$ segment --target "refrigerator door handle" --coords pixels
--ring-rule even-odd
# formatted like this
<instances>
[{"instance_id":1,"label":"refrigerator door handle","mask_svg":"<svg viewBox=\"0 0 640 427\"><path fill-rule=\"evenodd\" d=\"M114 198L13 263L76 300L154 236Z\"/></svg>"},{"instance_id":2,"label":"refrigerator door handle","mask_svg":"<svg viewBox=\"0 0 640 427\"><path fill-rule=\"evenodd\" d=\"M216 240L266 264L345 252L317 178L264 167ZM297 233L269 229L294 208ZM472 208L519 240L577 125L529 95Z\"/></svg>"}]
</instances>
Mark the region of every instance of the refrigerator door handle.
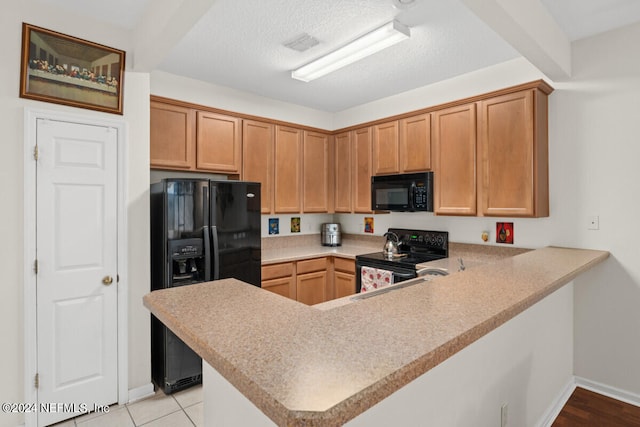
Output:
<instances>
[{"instance_id":1,"label":"refrigerator door handle","mask_svg":"<svg viewBox=\"0 0 640 427\"><path fill-rule=\"evenodd\" d=\"M203 230L204 252L205 260L205 264L204 281L212 281L211 270L211 245L209 235L209 227L204 225Z\"/></svg>"},{"instance_id":2,"label":"refrigerator door handle","mask_svg":"<svg viewBox=\"0 0 640 427\"><path fill-rule=\"evenodd\" d=\"M212 237L212 241L213 245L212 244L213 266L213 276L211 280L219 280L219 248L218 239L217 226L211 226L210 228Z\"/></svg>"}]
</instances>

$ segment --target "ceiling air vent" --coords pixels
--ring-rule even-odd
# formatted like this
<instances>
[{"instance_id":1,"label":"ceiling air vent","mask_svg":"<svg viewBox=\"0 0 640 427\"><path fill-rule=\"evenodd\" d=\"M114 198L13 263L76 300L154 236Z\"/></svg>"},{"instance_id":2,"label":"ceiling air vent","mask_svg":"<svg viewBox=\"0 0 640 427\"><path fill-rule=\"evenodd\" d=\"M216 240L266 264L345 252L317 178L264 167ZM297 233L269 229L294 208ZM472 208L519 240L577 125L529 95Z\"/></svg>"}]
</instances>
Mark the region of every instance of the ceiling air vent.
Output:
<instances>
[{"instance_id":1,"label":"ceiling air vent","mask_svg":"<svg viewBox=\"0 0 640 427\"><path fill-rule=\"evenodd\" d=\"M301 35L290 41L285 43L284 46L299 52L303 52L314 46L319 45L319 40L310 35L306 33L301 34Z\"/></svg>"}]
</instances>

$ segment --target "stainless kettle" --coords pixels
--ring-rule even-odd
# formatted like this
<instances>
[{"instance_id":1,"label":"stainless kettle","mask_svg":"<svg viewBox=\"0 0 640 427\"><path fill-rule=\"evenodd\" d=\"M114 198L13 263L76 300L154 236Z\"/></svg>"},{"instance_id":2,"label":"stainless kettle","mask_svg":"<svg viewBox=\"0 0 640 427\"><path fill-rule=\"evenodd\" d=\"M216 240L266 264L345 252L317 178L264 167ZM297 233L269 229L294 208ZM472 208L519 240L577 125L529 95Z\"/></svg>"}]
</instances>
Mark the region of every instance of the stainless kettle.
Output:
<instances>
[{"instance_id":1,"label":"stainless kettle","mask_svg":"<svg viewBox=\"0 0 640 427\"><path fill-rule=\"evenodd\" d=\"M383 248L383 255L388 258L392 258L398 254L398 250L399 238L396 233L390 232L383 234L387 239Z\"/></svg>"}]
</instances>

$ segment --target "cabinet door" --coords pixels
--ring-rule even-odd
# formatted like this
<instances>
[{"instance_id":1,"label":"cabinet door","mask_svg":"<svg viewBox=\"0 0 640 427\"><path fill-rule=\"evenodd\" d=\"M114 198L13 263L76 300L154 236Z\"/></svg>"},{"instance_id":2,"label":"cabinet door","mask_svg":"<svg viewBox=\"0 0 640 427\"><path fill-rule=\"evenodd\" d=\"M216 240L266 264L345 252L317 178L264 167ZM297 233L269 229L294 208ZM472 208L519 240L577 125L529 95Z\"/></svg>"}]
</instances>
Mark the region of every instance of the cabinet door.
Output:
<instances>
[{"instance_id":1,"label":"cabinet door","mask_svg":"<svg viewBox=\"0 0 640 427\"><path fill-rule=\"evenodd\" d=\"M353 162L353 210L357 213L371 213L371 187L372 165L372 136L371 127L355 130L353 134Z\"/></svg>"},{"instance_id":2,"label":"cabinet door","mask_svg":"<svg viewBox=\"0 0 640 427\"><path fill-rule=\"evenodd\" d=\"M274 177L273 170L274 130L274 125L257 121L243 120L243 141L242 145L243 149L243 161L242 176L245 181L261 182L261 213L268 214L273 212L273 181Z\"/></svg>"},{"instance_id":3,"label":"cabinet door","mask_svg":"<svg viewBox=\"0 0 640 427\"><path fill-rule=\"evenodd\" d=\"M297 213L301 212L302 148L302 131L299 129L276 125L274 160L274 209L275 213Z\"/></svg>"},{"instance_id":4,"label":"cabinet door","mask_svg":"<svg viewBox=\"0 0 640 427\"><path fill-rule=\"evenodd\" d=\"M480 105L479 141L482 163L481 171L482 211L483 215L502 216L536 216L536 184L540 175L545 175L544 182L546 182L546 166L543 171L536 165L547 164L546 151L546 131L540 144L545 144L541 156L534 138L535 115L534 110L534 90L505 95L482 101ZM548 215L548 198L547 196L546 210ZM540 213L545 214L544 209L539 209Z\"/></svg>"},{"instance_id":5,"label":"cabinet door","mask_svg":"<svg viewBox=\"0 0 640 427\"><path fill-rule=\"evenodd\" d=\"M434 159L435 163L434 186L434 210L436 214L445 215L475 215L477 211L476 150L476 104L467 104L434 112L435 125L434 140Z\"/></svg>"},{"instance_id":6,"label":"cabinet door","mask_svg":"<svg viewBox=\"0 0 640 427\"><path fill-rule=\"evenodd\" d=\"M398 139L399 135L398 126L398 121L395 121L378 125L373 127L373 148L374 174L377 175L399 173L399 150Z\"/></svg>"},{"instance_id":7,"label":"cabinet door","mask_svg":"<svg viewBox=\"0 0 640 427\"><path fill-rule=\"evenodd\" d=\"M195 168L195 115L192 109L151 101L150 106L150 164L152 168L189 170Z\"/></svg>"},{"instance_id":8,"label":"cabinet door","mask_svg":"<svg viewBox=\"0 0 640 427\"><path fill-rule=\"evenodd\" d=\"M399 125L399 145L400 173L406 173L419 172L431 170L431 114L423 114L416 116L400 120Z\"/></svg>"},{"instance_id":9,"label":"cabinet door","mask_svg":"<svg viewBox=\"0 0 640 427\"><path fill-rule=\"evenodd\" d=\"M329 211L329 202L330 190L329 185L331 172L329 138L326 134L305 131L303 139L303 212L308 213L320 213Z\"/></svg>"},{"instance_id":10,"label":"cabinet door","mask_svg":"<svg viewBox=\"0 0 640 427\"><path fill-rule=\"evenodd\" d=\"M355 275L338 271L334 273L335 298L339 298L355 294L356 286Z\"/></svg>"},{"instance_id":11,"label":"cabinet door","mask_svg":"<svg viewBox=\"0 0 640 427\"><path fill-rule=\"evenodd\" d=\"M241 172L242 155L241 140L241 119L234 117L199 111L197 113L197 146L196 165L197 169L215 172L238 174Z\"/></svg>"},{"instance_id":12,"label":"cabinet door","mask_svg":"<svg viewBox=\"0 0 640 427\"><path fill-rule=\"evenodd\" d=\"M334 142L335 154L334 162L335 170L335 181L334 194L335 212L352 213L352 159L351 132L345 132L335 136Z\"/></svg>"},{"instance_id":13,"label":"cabinet door","mask_svg":"<svg viewBox=\"0 0 640 427\"><path fill-rule=\"evenodd\" d=\"M295 291L296 287L295 281L293 276L281 278L262 281L261 286L264 289L291 299L296 299Z\"/></svg>"},{"instance_id":14,"label":"cabinet door","mask_svg":"<svg viewBox=\"0 0 640 427\"><path fill-rule=\"evenodd\" d=\"M296 289L297 297L297 301L301 302L308 305L313 305L326 301L326 283L327 275L326 271L312 272L314 273L300 274L297 277L297 284Z\"/></svg>"}]
</instances>

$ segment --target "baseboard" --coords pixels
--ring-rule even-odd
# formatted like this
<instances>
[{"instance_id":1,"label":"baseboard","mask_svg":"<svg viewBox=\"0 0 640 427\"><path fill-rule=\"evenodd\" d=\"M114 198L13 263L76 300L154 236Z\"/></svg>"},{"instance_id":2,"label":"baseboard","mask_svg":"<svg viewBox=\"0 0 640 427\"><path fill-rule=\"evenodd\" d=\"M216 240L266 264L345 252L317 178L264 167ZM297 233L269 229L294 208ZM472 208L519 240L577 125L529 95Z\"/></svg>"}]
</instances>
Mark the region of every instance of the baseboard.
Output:
<instances>
[{"instance_id":1,"label":"baseboard","mask_svg":"<svg viewBox=\"0 0 640 427\"><path fill-rule=\"evenodd\" d=\"M575 376L575 384L580 387L611 398L636 406L640 407L640 395L603 384L580 377Z\"/></svg>"},{"instance_id":2,"label":"baseboard","mask_svg":"<svg viewBox=\"0 0 640 427\"><path fill-rule=\"evenodd\" d=\"M128 403L130 403L149 397L153 396L155 394L154 387L153 383L149 383L139 387L129 390L129 398Z\"/></svg>"},{"instance_id":3,"label":"baseboard","mask_svg":"<svg viewBox=\"0 0 640 427\"><path fill-rule=\"evenodd\" d=\"M560 394L553 400L552 405L548 409L541 419L541 421L536 425L539 427L550 427L560 413L566 403L575 389L576 385L575 378L572 376L565 386Z\"/></svg>"}]
</instances>

